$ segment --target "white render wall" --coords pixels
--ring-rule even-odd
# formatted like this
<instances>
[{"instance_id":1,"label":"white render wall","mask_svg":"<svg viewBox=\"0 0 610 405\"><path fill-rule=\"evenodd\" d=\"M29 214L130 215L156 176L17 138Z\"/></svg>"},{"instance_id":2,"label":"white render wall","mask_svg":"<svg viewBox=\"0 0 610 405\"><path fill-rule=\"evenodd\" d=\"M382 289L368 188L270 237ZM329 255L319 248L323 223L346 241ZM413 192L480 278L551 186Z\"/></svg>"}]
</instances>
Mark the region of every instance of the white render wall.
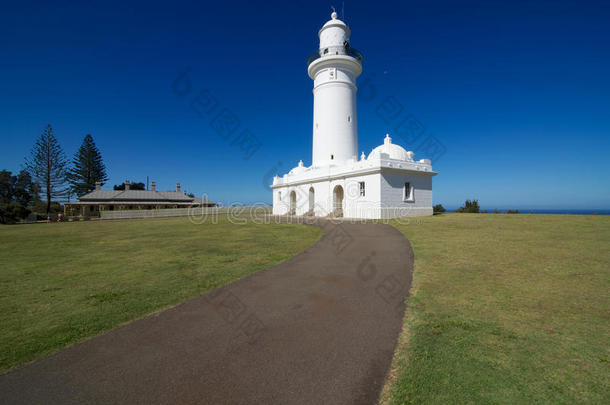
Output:
<instances>
[{"instance_id":1,"label":"white render wall","mask_svg":"<svg viewBox=\"0 0 610 405\"><path fill-rule=\"evenodd\" d=\"M344 195L343 204L343 217L350 218L378 219L399 217L432 215L432 205L431 176L399 173L389 173L381 172L357 176L342 176L334 179L274 187L273 192L273 215L285 215L290 213L290 194L294 191L296 195L296 206L295 215L305 215L310 211L309 200L309 191L312 186L315 194L314 216L326 217L334 211L333 202L333 191L338 184L343 188ZM413 201L405 202L403 198L405 182L410 182L413 188ZM365 196L360 196L359 182L365 182ZM281 202L278 196L281 192Z\"/></svg>"},{"instance_id":2,"label":"white render wall","mask_svg":"<svg viewBox=\"0 0 610 405\"><path fill-rule=\"evenodd\" d=\"M424 216L433 214L432 205L432 177L428 175L407 174L391 172L384 172L381 176L381 182L380 186L383 204L382 205L381 218ZM411 201L404 201L404 184L407 182L411 183L413 197Z\"/></svg>"},{"instance_id":3,"label":"white render wall","mask_svg":"<svg viewBox=\"0 0 610 405\"><path fill-rule=\"evenodd\" d=\"M290 195L293 190L296 194L296 215L305 215L310 211L309 198L309 191L313 186L314 192L314 205L313 210L315 216L324 217L334 212L334 188L340 185L343 189L343 217L373 218L377 215L379 204L379 192L380 178L379 173L359 176L344 177L331 180L317 181L291 186L276 187L273 191L273 215L284 215L290 213ZM365 182L365 196L360 196L359 182ZM281 192L281 201L278 199Z\"/></svg>"},{"instance_id":4,"label":"white render wall","mask_svg":"<svg viewBox=\"0 0 610 405\"><path fill-rule=\"evenodd\" d=\"M357 114L356 107L356 89L351 80L355 81L352 75L336 68L322 70L316 76L316 86L313 91L314 99L313 143L312 154L312 165L317 166L323 166L335 163L344 164L351 159L356 159L358 154ZM332 73L332 77L328 76Z\"/></svg>"}]
</instances>

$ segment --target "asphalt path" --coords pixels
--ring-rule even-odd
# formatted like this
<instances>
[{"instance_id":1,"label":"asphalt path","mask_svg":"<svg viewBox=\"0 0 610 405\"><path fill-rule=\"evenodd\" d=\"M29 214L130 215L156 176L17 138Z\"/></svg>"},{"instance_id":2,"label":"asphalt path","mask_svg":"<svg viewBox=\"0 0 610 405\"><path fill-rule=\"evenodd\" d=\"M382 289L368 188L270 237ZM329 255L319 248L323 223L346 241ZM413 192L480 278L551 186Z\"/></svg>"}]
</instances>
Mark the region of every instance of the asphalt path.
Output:
<instances>
[{"instance_id":1,"label":"asphalt path","mask_svg":"<svg viewBox=\"0 0 610 405\"><path fill-rule=\"evenodd\" d=\"M21 404L83 404L87 403L166 404L375 404L390 367L402 322L404 302L410 287L413 265L413 254L409 242L396 228L383 224L318 221L314 223L325 231L319 242L305 251L280 264L256 273L167 310L133 322L0 376L0 403Z\"/></svg>"}]
</instances>

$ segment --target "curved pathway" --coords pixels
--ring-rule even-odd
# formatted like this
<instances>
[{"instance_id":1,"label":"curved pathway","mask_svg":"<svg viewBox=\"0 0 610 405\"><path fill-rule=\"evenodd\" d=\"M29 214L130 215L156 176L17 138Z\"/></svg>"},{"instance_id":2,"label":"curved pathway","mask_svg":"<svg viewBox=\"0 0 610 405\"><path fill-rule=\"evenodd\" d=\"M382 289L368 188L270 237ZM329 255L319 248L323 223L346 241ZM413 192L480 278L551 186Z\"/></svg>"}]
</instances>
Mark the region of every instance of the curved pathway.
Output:
<instances>
[{"instance_id":1,"label":"curved pathway","mask_svg":"<svg viewBox=\"0 0 610 405\"><path fill-rule=\"evenodd\" d=\"M388 225L370 223L366 224L317 220L316 224L324 229L324 234L319 242L302 253L278 265L259 272L170 309L131 323L0 376L0 403L31 404L133 403L152 404L187 403L218 404L375 404L388 370L402 322L404 303L411 282L413 255L409 243L399 231Z\"/></svg>"}]
</instances>

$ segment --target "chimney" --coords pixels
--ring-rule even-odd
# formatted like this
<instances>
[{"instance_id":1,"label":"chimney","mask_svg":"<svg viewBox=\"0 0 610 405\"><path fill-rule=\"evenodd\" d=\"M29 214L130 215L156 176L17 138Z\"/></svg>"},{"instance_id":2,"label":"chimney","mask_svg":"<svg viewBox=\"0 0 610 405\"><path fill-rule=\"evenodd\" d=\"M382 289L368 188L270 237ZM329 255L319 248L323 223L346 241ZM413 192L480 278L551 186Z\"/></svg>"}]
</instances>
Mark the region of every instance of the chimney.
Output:
<instances>
[{"instance_id":1,"label":"chimney","mask_svg":"<svg viewBox=\"0 0 610 405\"><path fill-rule=\"evenodd\" d=\"M95 183L95 190L97 191L101 190L101 181L100 183L99 181Z\"/></svg>"},{"instance_id":2,"label":"chimney","mask_svg":"<svg viewBox=\"0 0 610 405\"><path fill-rule=\"evenodd\" d=\"M127 180L123 183L125 184L125 191L130 190L130 182L131 181Z\"/></svg>"},{"instance_id":3,"label":"chimney","mask_svg":"<svg viewBox=\"0 0 610 405\"><path fill-rule=\"evenodd\" d=\"M181 192L181 188L180 183L177 183L176 186L176 192L180 193Z\"/></svg>"},{"instance_id":4,"label":"chimney","mask_svg":"<svg viewBox=\"0 0 610 405\"><path fill-rule=\"evenodd\" d=\"M156 183L153 181L151 184L151 191L156 192Z\"/></svg>"}]
</instances>

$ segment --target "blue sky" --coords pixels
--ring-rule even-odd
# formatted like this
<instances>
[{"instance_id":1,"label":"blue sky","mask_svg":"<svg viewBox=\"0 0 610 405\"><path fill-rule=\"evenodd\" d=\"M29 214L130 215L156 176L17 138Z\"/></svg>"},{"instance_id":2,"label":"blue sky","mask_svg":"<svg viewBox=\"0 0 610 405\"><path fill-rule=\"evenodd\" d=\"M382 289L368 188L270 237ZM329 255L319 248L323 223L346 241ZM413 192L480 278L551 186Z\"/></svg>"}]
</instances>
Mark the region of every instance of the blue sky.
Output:
<instances>
[{"instance_id":1,"label":"blue sky","mask_svg":"<svg viewBox=\"0 0 610 405\"><path fill-rule=\"evenodd\" d=\"M92 134L109 169L110 186L126 179L156 181L159 189L172 189L177 181L187 190L224 202L271 202L271 193L266 186L273 172L286 172L302 158L307 166L311 163L312 84L306 72L305 58L318 46L317 31L329 17L331 3L341 12L341 2L160 2L149 1L87 4L4 3L0 17L0 169L18 170L44 125L51 123L66 153L72 157L87 132ZM353 31L351 45L364 53L364 71L359 84L359 148L367 154L390 132L396 142L416 152L416 158L425 158L418 141L433 135L445 152L432 162L439 175L434 178L434 201L454 208L468 198L476 198L486 208L610 208L610 23L610 7L602 2L454 2L345 2L344 18ZM224 109L239 119L235 137L247 129L261 144L249 160L234 137L224 140L210 124L216 113ZM379 113L390 99L426 130L414 145L397 134L397 122ZM195 96L204 89L218 104L214 114L198 114L189 106ZM172 91L172 83L188 67L189 93L181 96Z\"/></svg>"}]
</instances>

